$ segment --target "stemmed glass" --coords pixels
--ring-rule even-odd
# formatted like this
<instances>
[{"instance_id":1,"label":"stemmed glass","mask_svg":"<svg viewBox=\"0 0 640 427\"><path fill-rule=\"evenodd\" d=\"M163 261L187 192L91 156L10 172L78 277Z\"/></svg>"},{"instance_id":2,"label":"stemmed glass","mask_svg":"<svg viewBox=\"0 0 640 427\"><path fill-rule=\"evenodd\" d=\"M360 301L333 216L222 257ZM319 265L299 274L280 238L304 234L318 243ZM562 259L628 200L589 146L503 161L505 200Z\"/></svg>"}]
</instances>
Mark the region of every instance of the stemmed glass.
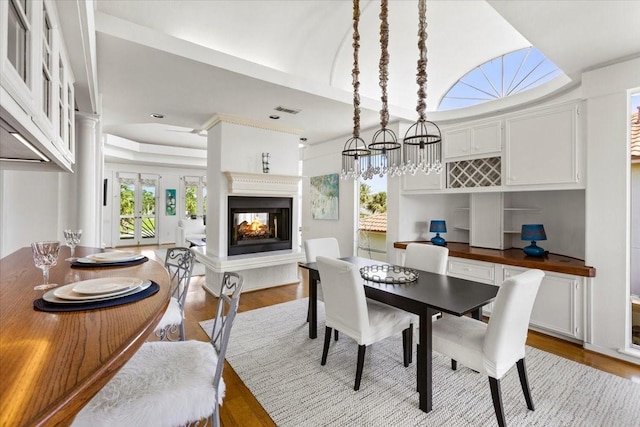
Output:
<instances>
[{"instance_id":1,"label":"stemmed glass","mask_svg":"<svg viewBox=\"0 0 640 427\"><path fill-rule=\"evenodd\" d=\"M76 259L74 256L75 247L77 246L80 240L82 234L82 230L77 230L65 229L63 232L65 240L66 245L70 247L70 258L67 258L66 261L75 261Z\"/></svg>"},{"instance_id":2,"label":"stemmed glass","mask_svg":"<svg viewBox=\"0 0 640 427\"><path fill-rule=\"evenodd\" d=\"M43 270L43 283L34 287L34 290L46 290L57 286L57 284L49 284L49 269L56 265L60 247L60 242L56 241L44 241L42 242L35 242L31 244L35 266Z\"/></svg>"}]
</instances>

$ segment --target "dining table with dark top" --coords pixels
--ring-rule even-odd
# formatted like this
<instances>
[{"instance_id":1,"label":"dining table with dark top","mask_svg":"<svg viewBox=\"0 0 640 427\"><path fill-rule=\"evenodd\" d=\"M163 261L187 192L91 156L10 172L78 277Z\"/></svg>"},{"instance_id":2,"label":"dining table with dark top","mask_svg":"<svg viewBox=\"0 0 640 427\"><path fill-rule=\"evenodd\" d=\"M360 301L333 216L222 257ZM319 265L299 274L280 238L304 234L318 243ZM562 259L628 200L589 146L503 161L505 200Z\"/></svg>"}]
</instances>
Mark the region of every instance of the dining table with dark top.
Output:
<instances>
[{"instance_id":1,"label":"dining table with dark top","mask_svg":"<svg viewBox=\"0 0 640 427\"><path fill-rule=\"evenodd\" d=\"M458 316L470 314L476 319L480 319L482 307L493 301L498 291L498 287L477 282L419 270L415 270L419 276L416 281L400 284L388 284L362 279L367 297L413 313L419 316L419 338L417 350L417 388L419 392L419 408L425 412L431 411L433 398L432 359L432 317L438 313L445 313ZM320 277L317 264L313 263L301 263L300 267L309 271L309 338L317 338L317 287ZM389 264L361 257L346 257L340 259L356 264L359 269L368 266Z\"/></svg>"},{"instance_id":2,"label":"dining table with dark top","mask_svg":"<svg viewBox=\"0 0 640 427\"><path fill-rule=\"evenodd\" d=\"M72 268L70 262L65 260L71 253L65 245L60 251L57 263L50 271L50 282L60 286L84 280L114 277L127 277L153 281L160 289L154 294L138 301L112 307L70 312L47 312L34 310L34 301L42 297L45 291L35 291L33 286L42 282L42 271L34 266L31 248L27 247L18 250L0 260L0 392L0 426L15 426L68 425L77 413L131 357L152 333L167 307L170 297L170 281L168 273L162 264L151 260L132 266L101 268ZM99 248L76 247L75 255L81 257L103 251Z\"/></svg>"}]
</instances>

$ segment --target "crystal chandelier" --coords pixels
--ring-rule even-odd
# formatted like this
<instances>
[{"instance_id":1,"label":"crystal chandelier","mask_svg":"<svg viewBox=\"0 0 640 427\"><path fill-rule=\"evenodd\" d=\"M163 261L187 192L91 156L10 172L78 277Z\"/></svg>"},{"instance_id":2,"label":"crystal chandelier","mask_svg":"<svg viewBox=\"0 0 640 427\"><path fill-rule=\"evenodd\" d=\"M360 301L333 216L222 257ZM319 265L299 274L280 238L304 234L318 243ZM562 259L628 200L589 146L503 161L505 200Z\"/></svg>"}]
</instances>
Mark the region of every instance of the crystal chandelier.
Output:
<instances>
[{"instance_id":1,"label":"crystal chandelier","mask_svg":"<svg viewBox=\"0 0 640 427\"><path fill-rule=\"evenodd\" d=\"M427 174L431 172L442 173L442 139L439 127L426 119L426 87L427 77L426 70L427 60L426 37L426 0L418 0L419 21L418 34L419 57L417 63L418 104L416 110L418 114L418 121L407 130L402 144L398 143L395 133L387 127L389 118L387 89L389 56L388 49L389 32L388 19L388 0L381 0L380 25L380 37L381 53L379 65L379 80L381 91L380 128L374 135L369 147L360 136L360 112L358 55L360 44L360 36L358 32L358 26L360 15L359 0L353 0L353 7L353 89L354 121L353 136L346 141L342 154L342 164L341 179L370 179L377 175L381 177L385 175L393 177L408 173L414 174L420 170Z\"/></svg>"}]
</instances>

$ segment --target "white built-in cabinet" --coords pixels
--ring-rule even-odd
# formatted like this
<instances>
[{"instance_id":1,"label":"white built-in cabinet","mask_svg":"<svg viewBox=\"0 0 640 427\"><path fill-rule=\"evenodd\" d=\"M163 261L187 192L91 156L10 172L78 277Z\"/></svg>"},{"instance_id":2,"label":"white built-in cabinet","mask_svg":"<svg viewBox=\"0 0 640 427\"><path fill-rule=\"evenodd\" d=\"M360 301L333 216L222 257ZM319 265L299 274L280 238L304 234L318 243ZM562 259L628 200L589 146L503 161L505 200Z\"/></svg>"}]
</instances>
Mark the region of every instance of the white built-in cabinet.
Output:
<instances>
[{"instance_id":1,"label":"white built-in cabinet","mask_svg":"<svg viewBox=\"0 0 640 427\"><path fill-rule=\"evenodd\" d=\"M555 335L582 341L585 337L585 328L586 286L584 277L545 271L545 275L538 291L531 315L530 324L533 328ZM512 266L502 266L503 274L502 279L503 281L513 276L525 271L525 269Z\"/></svg>"},{"instance_id":2,"label":"white built-in cabinet","mask_svg":"<svg viewBox=\"0 0 640 427\"><path fill-rule=\"evenodd\" d=\"M427 174L417 170L415 174L402 175L402 182L403 190L407 192L426 190L440 190L444 188L445 174L444 172L439 173L431 172Z\"/></svg>"},{"instance_id":3,"label":"white built-in cabinet","mask_svg":"<svg viewBox=\"0 0 640 427\"><path fill-rule=\"evenodd\" d=\"M484 156L494 153L500 153L502 148L502 120L493 120L488 122L479 122L459 128L453 128L443 131L443 136L444 156L445 160L456 158L471 156Z\"/></svg>"},{"instance_id":4,"label":"white built-in cabinet","mask_svg":"<svg viewBox=\"0 0 640 427\"><path fill-rule=\"evenodd\" d=\"M539 185L556 185L578 184L581 180L579 156L578 131L578 124L579 106L575 103L552 107L540 110L532 111L505 118L505 159L504 163L506 176L504 182L508 186Z\"/></svg>"},{"instance_id":5,"label":"white built-in cabinet","mask_svg":"<svg viewBox=\"0 0 640 427\"><path fill-rule=\"evenodd\" d=\"M583 341L585 337L585 329L586 321L585 312L586 302L585 291L587 278L553 272L545 271L545 275L539 289L530 319L530 328L552 335L574 341ZM526 270L520 267L453 257L449 257L447 275L493 285L500 286L503 281ZM483 306L483 315L490 316L493 308L493 303Z\"/></svg>"},{"instance_id":6,"label":"white built-in cabinet","mask_svg":"<svg viewBox=\"0 0 640 427\"><path fill-rule=\"evenodd\" d=\"M542 108L533 108L514 113L500 115L491 120L470 122L442 127L444 177L436 175L428 176L419 173L415 176L403 178L402 191L406 193L420 193L474 191L490 192L494 191L583 189L584 185L582 170L584 166L584 152L580 145L581 138L580 103L575 101Z\"/></svg>"},{"instance_id":7,"label":"white built-in cabinet","mask_svg":"<svg viewBox=\"0 0 640 427\"><path fill-rule=\"evenodd\" d=\"M53 161L41 166L56 165L64 170L71 171L75 158L75 124L74 79L67 53L58 16L55 2L51 0L2 0L0 4L0 73L2 84L0 91L0 104L3 122L2 127L9 133L19 133Z\"/></svg>"}]
</instances>

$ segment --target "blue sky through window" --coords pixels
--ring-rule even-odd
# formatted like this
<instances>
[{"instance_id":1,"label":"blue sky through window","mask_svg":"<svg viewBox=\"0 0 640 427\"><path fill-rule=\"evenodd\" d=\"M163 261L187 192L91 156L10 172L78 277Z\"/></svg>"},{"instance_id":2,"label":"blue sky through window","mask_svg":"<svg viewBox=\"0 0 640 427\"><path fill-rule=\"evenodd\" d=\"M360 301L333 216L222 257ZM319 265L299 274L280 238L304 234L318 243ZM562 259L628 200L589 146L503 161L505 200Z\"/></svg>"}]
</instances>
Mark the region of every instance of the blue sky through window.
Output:
<instances>
[{"instance_id":1,"label":"blue sky through window","mask_svg":"<svg viewBox=\"0 0 640 427\"><path fill-rule=\"evenodd\" d=\"M480 65L466 74L452 86L442 99L438 108L440 110L447 110L461 108L480 104L492 100L502 98L534 88L561 75L562 71L542 54L539 50L533 47L528 47L500 56Z\"/></svg>"}]
</instances>

